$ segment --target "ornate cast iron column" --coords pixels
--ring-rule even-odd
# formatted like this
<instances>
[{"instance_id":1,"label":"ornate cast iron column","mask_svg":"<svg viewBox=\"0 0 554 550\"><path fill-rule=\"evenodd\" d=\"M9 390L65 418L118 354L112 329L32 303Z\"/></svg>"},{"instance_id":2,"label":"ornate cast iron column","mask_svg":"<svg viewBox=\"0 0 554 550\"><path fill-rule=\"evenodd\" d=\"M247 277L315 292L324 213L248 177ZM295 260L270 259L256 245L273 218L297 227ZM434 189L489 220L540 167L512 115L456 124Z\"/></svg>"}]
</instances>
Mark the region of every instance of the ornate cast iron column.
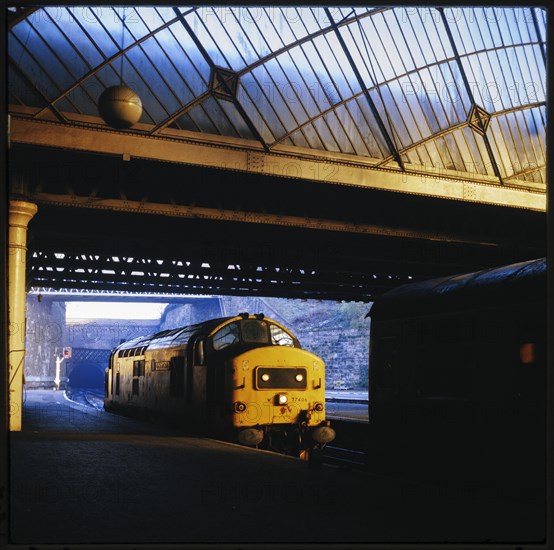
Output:
<instances>
[{"instance_id":1,"label":"ornate cast iron column","mask_svg":"<svg viewBox=\"0 0 554 550\"><path fill-rule=\"evenodd\" d=\"M23 368L25 352L26 296L26 257L27 227L29 222L37 211L37 205L21 200L9 200L8 268L8 310L9 332L8 346L9 358L9 431L20 431L22 422L22 406Z\"/></svg>"}]
</instances>

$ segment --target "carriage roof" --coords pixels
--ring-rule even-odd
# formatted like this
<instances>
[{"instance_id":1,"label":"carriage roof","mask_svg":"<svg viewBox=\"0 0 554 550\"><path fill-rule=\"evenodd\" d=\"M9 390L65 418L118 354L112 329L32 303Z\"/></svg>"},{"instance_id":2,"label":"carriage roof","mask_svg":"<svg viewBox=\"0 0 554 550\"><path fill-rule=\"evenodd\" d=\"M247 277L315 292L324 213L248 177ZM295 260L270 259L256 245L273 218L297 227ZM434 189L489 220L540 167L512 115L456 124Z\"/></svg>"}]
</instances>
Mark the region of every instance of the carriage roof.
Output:
<instances>
[{"instance_id":1,"label":"carriage roof","mask_svg":"<svg viewBox=\"0 0 554 550\"><path fill-rule=\"evenodd\" d=\"M443 277L402 285L377 297L367 315L373 319L408 317L428 314L453 312L481 307L491 307L518 303L543 301L546 307L546 257L504 266L486 269L474 272Z\"/></svg>"}]
</instances>

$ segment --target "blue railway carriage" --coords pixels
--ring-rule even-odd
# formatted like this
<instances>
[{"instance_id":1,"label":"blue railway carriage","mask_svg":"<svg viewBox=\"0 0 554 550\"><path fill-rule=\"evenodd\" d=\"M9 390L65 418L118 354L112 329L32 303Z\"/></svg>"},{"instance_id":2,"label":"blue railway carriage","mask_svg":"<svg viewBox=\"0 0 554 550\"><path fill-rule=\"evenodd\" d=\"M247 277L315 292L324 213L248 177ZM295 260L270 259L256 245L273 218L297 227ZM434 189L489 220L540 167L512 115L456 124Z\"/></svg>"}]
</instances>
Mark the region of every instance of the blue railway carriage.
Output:
<instances>
[{"instance_id":1,"label":"blue railway carriage","mask_svg":"<svg viewBox=\"0 0 554 550\"><path fill-rule=\"evenodd\" d=\"M321 358L301 348L297 337L279 323L260 314L254 315L244 313L237 316L214 319L194 325L164 331L124 342L112 351L106 371L104 406L106 410L127 415L160 418L207 435L305 458L318 455L323 446L334 439L335 433L325 417L325 366Z\"/></svg>"},{"instance_id":2,"label":"blue railway carriage","mask_svg":"<svg viewBox=\"0 0 554 550\"><path fill-rule=\"evenodd\" d=\"M529 466L528 470L544 471L546 399L547 260L543 258L485 270L404 285L385 293L376 299L368 314L371 319L369 366L369 425L373 443L388 451L389 462L412 461L413 467L436 469L448 463L471 465L479 470L487 462L488 471Z\"/></svg>"}]
</instances>

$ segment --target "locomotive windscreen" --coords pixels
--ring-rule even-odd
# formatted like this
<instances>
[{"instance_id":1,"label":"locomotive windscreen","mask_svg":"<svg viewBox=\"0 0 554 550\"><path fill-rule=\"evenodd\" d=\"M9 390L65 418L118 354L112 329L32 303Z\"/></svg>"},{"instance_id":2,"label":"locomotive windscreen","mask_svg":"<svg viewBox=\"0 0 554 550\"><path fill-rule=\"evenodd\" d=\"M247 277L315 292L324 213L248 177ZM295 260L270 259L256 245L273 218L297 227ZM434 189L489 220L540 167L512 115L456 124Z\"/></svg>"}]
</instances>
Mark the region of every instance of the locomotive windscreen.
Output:
<instances>
[{"instance_id":1,"label":"locomotive windscreen","mask_svg":"<svg viewBox=\"0 0 554 550\"><path fill-rule=\"evenodd\" d=\"M212 344L215 351L221 350L229 346L237 344L241 342L247 344L277 345L294 347L294 340L291 334L287 332L277 325L264 320L256 319L246 319L225 325L212 336Z\"/></svg>"}]
</instances>

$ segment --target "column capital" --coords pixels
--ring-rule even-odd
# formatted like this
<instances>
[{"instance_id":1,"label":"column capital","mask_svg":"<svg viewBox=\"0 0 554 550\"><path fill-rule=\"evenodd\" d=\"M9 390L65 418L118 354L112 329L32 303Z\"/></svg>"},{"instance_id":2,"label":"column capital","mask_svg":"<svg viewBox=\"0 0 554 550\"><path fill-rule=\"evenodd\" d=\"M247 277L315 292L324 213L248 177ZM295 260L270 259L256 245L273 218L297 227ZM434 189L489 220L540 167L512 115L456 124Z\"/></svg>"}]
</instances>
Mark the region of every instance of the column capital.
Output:
<instances>
[{"instance_id":1,"label":"column capital","mask_svg":"<svg viewBox=\"0 0 554 550\"><path fill-rule=\"evenodd\" d=\"M34 203L26 201L12 199L14 200L9 200L9 226L18 226L27 227L28 223L38 211L38 206Z\"/></svg>"}]
</instances>

